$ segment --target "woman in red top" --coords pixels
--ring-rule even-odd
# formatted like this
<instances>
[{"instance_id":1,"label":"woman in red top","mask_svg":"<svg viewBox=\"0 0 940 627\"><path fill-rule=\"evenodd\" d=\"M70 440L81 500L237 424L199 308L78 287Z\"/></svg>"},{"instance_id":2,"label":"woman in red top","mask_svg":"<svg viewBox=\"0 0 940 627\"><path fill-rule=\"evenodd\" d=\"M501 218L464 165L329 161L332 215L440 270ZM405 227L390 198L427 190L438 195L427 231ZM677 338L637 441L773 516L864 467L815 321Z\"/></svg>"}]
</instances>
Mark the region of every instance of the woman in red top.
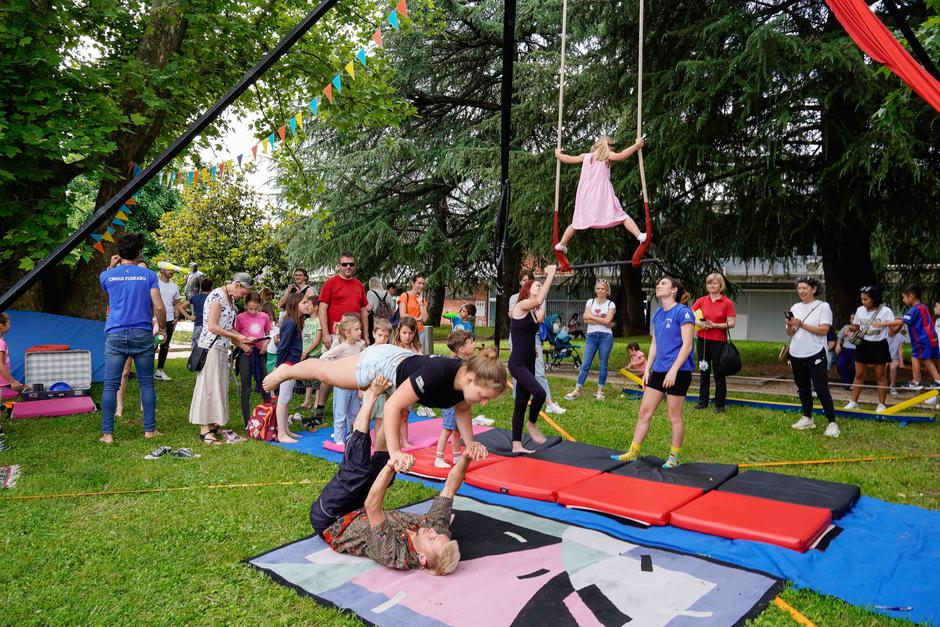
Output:
<instances>
[{"instance_id":1,"label":"woman in red top","mask_svg":"<svg viewBox=\"0 0 940 627\"><path fill-rule=\"evenodd\" d=\"M726 282L720 273L711 273L706 279L707 294L695 301L691 308L702 313L702 318L699 324L701 329L698 333L697 351L699 355L700 383L699 400L696 409L704 409L708 406L710 391L710 376L719 359L723 345L728 342L728 330L735 327L735 309L732 301L722 293L726 290ZM714 372L716 386L714 402L716 413L723 413L727 393L725 377Z\"/></svg>"}]
</instances>

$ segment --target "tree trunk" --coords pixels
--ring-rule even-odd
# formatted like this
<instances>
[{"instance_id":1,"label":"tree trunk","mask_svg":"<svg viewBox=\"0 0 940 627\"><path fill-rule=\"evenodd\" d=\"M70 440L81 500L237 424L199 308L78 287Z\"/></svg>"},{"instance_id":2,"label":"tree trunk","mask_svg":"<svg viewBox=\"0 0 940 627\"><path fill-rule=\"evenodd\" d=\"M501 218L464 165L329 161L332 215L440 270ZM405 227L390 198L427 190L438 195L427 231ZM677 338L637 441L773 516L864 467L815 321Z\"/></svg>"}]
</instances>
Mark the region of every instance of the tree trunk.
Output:
<instances>
[{"instance_id":1,"label":"tree trunk","mask_svg":"<svg viewBox=\"0 0 940 627\"><path fill-rule=\"evenodd\" d=\"M445 285L434 285L428 292L428 320L426 324L429 326L441 326L441 318L443 311L446 289Z\"/></svg>"},{"instance_id":2,"label":"tree trunk","mask_svg":"<svg viewBox=\"0 0 940 627\"><path fill-rule=\"evenodd\" d=\"M849 315L855 312L859 304L859 288L865 285L872 285L877 282L871 256L871 231L862 221L854 218L848 218L839 229L826 229L817 236L820 251L822 255L826 287L825 292L825 300L829 303L833 313L833 326L837 328L848 322Z\"/></svg>"},{"instance_id":3,"label":"tree trunk","mask_svg":"<svg viewBox=\"0 0 940 627\"><path fill-rule=\"evenodd\" d=\"M618 306L624 314L621 318L621 330L623 334L628 336L637 335L648 335L648 329L646 322L645 297L642 284L643 272L642 268L634 268L630 265L621 269L621 279L620 302Z\"/></svg>"}]
</instances>

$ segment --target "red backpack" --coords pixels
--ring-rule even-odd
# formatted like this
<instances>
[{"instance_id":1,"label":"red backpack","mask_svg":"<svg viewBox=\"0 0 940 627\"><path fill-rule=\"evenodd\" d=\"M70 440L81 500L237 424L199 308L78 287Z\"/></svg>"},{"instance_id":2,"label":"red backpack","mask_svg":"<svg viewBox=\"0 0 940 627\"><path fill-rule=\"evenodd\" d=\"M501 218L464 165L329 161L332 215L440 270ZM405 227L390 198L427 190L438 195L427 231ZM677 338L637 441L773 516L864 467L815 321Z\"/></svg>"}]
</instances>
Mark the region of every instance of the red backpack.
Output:
<instances>
[{"instance_id":1,"label":"red backpack","mask_svg":"<svg viewBox=\"0 0 940 627\"><path fill-rule=\"evenodd\" d=\"M248 437L264 441L271 441L275 440L277 436L276 407L276 398L272 398L271 402L267 403L263 403L255 407L246 427L246 434Z\"/></svg>"}]
</instances>

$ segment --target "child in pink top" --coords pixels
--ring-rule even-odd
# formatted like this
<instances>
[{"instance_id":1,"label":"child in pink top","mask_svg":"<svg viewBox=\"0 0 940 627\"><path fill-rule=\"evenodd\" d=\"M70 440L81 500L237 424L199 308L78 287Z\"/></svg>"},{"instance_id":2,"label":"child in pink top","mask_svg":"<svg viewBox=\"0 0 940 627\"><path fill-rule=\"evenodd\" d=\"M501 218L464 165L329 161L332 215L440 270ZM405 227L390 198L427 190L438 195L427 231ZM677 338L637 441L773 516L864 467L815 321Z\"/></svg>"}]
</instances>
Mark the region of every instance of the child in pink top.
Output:
<instances>
[{"instance_id":1,"label":"child in pink top","mask_svg":"<svg viewBox=\"0 0 940 627\"><path fill-rule=\"evenodd\" d=\"M628 370L638 373L643 373L646 366L646 358L644 354L641 350L639 344L635 342L632 342L627 345L627 349L631 357L631 360L628 366Z\"/></svg>"},{"instance_id":2,"label":"child in pink top","mask_svg":"<svg viewBox=\"0 0 940 627\"><path fill-rule=\"evenodd\" d=\"M254 389L260 392L264 402L270 402L270 395L261 388L261 382L267 374L266 361L266 350L269 339L263 339L254 343L250 352L236 350L236 366L240 379L240 401L244 424L246 428L251 412L252 378L255 381ZM236 316L234 329L247 338L268 338L271 333L272 323L267 313L261 311L262 304L260 296L255 292L250 292L245 299L245 310Z\"/></svg>"},{"instance_id":3,"label":"child in pink top","mask_svg":"<svg viewBox=\"0 0 940 627\"><path fill-rule=\"evenodd\" d=\"M11 327L8 315L4 313L0 313L0 395L2 399L15 398L21 390L25 388L25 385L14 378L11 372L11 365L8 346L5 337L9 332Z\"/></svg>"}]
</instances>

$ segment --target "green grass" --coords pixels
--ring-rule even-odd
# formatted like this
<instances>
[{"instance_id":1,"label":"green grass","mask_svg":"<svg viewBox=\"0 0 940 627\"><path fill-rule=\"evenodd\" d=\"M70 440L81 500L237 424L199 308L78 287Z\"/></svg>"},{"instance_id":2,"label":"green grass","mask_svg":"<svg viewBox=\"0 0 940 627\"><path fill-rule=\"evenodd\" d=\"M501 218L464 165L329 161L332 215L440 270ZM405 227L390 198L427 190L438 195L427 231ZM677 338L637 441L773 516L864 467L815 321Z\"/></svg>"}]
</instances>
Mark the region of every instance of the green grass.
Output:
<instances>
[{"instance_id":1,"label":"green grass","mask_svg":"<svg viewBox=\"0 0 940 627\"><path fill-rule=\"evenodd\" d=\"M135 379L130 384L125 419L118 419L114 447L98 444L99 414L6 423L8 439L16 448L0 454L0 464L21 464L23 474L16 489L1 496L196 486L192 491L0 502L0 568L6 582L0 595L0 624L164 623L169 624L359 624L357 620L319 606L244 565L243 560L309 534L308 507L322 485L333 475L334 464L259 443L212 447L202 445L186 419L194 380L181 360L170 360L167 369L174 381L158 383L158 428L165 433L158 443L193 447L204 456L198 460L164 459L148 462L141 457L158 444L143 438ZM825 439L820 432L798 433L788 428L793 415L734 406L723 416L687 409L685 459L730 462L809 459L940 452L937 426L912 425L904 429L888 423L843 421L843 438ZM777 468L781 472L860 484L865 495L930 508L940 507L937 460ZM602 404L585 397L575 403L563 402L570 412L555 419L578 440L617 447L629 444L638 402L614 397ZM812 592L787 589L782 598L820 625L886 625L900 623ZM391 488L389 506L396 507L431 496L432 491L401 480ZM668 422L658 414L644 451L663 456L668 450ZM210 484L308 480L309 485L204 490ZM512 400L507 396L483 409L500 426L508 426ZM772 606L753 622L757 625L792 625L789 616ZM553 388L560 399L571 382L553 378ZM232 416L236 423L241 419L233 397Z\"/></svg>"}]
</instances>

